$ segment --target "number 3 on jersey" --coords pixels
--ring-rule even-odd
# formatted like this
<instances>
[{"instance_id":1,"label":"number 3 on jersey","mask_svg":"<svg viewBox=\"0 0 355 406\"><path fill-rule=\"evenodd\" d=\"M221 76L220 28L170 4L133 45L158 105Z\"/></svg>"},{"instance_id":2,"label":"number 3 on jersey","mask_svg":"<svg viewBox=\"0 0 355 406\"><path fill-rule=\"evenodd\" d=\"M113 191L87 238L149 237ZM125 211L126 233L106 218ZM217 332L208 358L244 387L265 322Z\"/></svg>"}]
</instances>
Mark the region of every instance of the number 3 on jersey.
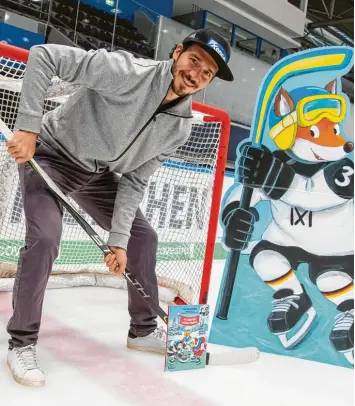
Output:
<instances>
[{"instance_id":1,"label":"number 3 on jersey","mask_svg":"<svg viewBox=\"0 0 355 406\"><path fill-rule=\"evenodd\" d=\"M324 169L324 174L325 180L330 190L329 192L332 192L343 199L352 199L354 195L354 189L353 191L354 181L354 164L350 159L346 158L342 160L329 163Z\"/></svg>"},{"instance_id":2,"label":"number 3 on jersey","mask_svg":"<svg viewBox=\"0 0 355 406\"><path fill-rule=\"evenodd\" d=\"M344 166L341 174L343 179L339 179L335 178L335 184L340 187L344 187L348 186L351 182L351 177L353 176L354 172L353 168L352 168L349 166Z\"/></svg>"}]
</instances>

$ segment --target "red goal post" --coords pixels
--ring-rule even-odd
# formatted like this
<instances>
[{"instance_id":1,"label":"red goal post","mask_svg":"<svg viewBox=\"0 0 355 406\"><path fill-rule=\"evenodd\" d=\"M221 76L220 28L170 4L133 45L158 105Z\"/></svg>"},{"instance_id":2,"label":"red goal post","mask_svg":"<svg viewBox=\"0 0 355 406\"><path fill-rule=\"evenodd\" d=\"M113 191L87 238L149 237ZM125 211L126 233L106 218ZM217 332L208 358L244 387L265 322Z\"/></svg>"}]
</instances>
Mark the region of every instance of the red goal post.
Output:
<instances>
[{"instance_id":1,"label":"red goal post","mask_svg":"<svg viewBox=\"0 0 355 406\"><path fill-rule=\"evenodd\" d=\"M193 105L193 128L189 140L177 152L152 178L141 206L148 220L157 231L159 239L157 270L158 281L161 289L170 289L172 296L167 296L167 302L173 296L175 300L190 303L207 303L222 193L230 130L230 117L226 111L194 100ZM16 166L6 152L5 143L0 140L0 184L4 185L3 200L0 196L0 290L10 289L16 272L18 253L24 238L24 224ZM71 224L63 232L63 257L57 259L53 268L49 285L54 287L85 285L125 287L124 280L118 283L118 278L108 274L102 264L98 263L98 257L83 232L75 230L75 234L80 240L73 240L73 225L65 216L63 220ZM23 77L30 51L0 42L0 117L12 130L15 122ZM45 105L45 111L53 109L75 90L69 85L54 77ZM81 257L85 254L85 263L80 263L74 256ZM105 239L107 233L97 226L100 235ZM161 212L165 213L169 220L164 222ZM90 278L94 278L91 284Z\"/></svg>"}]
</instances>

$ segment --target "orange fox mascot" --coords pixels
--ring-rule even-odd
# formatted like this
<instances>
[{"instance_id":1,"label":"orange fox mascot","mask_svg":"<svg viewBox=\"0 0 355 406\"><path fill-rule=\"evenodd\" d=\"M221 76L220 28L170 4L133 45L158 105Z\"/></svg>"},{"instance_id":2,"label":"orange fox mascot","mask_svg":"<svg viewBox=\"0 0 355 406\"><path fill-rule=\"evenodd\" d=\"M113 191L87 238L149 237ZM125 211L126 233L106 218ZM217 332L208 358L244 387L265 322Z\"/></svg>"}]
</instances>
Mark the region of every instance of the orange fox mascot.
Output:
<instances>
[{"instance_id":1,"label":"orange fox mascot","mask_svg":"<svg viewBox=\"0 0 355 406\"><path fill-rule=\"evenodd\" d=\"M241 146L236 170L240 183L229 195L222 213L222 220L225 227L224 243L229 249L243 250L247 248L259 215L254 206L262 200L270 200L272 220L258 242L251 249L250 264L266 284L274 290L267 322L270 332L278 336L285 349L291 348L300 343L310 330L311 326L317 315L310 298L303 284L298 280L297 269L300 264L308 264L309 279L314 283L325 298L333 303L339 311L328 334L331 346L353 364L354 318L353 279L354 274L353 207L354 164L348 156L353 150L354 144L346 140L341 130L347 107L344 97L337 94L335 79L323 87L308 86L295 89L289 92L281 87L275 99L271 116L269 135L278 148L274 153L264 146L259 149L247 143ZM238 208L243 184L254 188L250 210Z\"/></svg>"}]
</instances>

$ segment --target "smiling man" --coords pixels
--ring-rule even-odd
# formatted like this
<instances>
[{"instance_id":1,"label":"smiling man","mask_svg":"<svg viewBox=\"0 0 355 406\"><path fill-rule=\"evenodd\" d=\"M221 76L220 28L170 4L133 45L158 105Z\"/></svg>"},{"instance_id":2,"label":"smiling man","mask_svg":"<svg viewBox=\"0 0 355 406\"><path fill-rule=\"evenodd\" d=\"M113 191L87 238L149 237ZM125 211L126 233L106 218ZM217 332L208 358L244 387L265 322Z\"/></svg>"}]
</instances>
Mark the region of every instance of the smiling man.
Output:
<instances>
[{"instance_id":1,"label":"smiling man","mask_svg":"<svg viewBox=\"0 0 355 406\"><path fill-rule=\"evenodd\" d=\"M61 189L68 194L103 228L109 231L108 244L114 252L103 259L111 273L122 274L127 264L131 272L146 288L147 293L158 300L157 278L155 272L157 245L157 235L139 209L149 178L189 137L192 123L192 95L205 87L216 77L229 81L234 80L228 65L230 50L227 40L208 28L193 33L173 50L170 60L158 61L136 58L126 51L110 52L102 49L88 52L81 49L51 44L35 46L31 49L24 79L14 137L7 143L8 151L19 165L19 172L26 219L26 245L21 249L13 295L13 314L6 328L11 337L9 341L8 364L16 381L27 386L43 386L44 375L36 355L36 350L45 290L53 263L58 255L61 236L63 208L39 177L26 162L34 157ZM126 346L132 349L165 354L165 331L157 328L157 315L128 284L129 303L128 308L131 318ZM42 116L46 92L54 76L80 87L64 104Z\"/></svg>"},{"instance_id":2,"label":"smiling man","mask_svg":"<svg viewBox=\"0 0 355 406\"><path fill-rule=\"evenodd\" d=\"M233 81L233 75L225 62L229 60L229 46L225 40L210 29L196 31L185 39L182 44L178 44L169 56L175 60L172 68L173 80L164 103L168 103L177 98L192 94L206 87L212 80L216 76L224 80ZM215 38L218 37L219 43Z\"/></svg>"}]
</instances>

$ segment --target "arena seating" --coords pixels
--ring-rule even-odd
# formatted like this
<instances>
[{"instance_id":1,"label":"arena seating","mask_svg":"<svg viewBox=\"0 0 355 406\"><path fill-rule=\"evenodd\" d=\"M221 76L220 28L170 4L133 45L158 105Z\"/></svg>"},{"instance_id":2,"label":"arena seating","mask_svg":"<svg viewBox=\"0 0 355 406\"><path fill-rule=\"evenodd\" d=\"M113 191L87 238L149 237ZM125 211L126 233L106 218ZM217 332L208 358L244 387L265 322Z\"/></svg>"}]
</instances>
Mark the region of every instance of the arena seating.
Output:
<instances>
[{"instance_id":1,"label":"arena seating","mask_svg":"<svg viewBox=\"0 0 355 406\"><path fill-rule=\"evenodd\" d=\"M123 49L133 53L134 55L142 57L153 58L154 52L147 40L128 19L116 17L116 25L114 28L115 18L114 14L96 8L81 2L78 12L76 0L59 0L52 3L50 23L70 39L75 41L75 30L77 34L76 41L78 46L87 50L92 49L104 48L111 51L113 34L114 33L113 50ZM48 19L49 3L43 4L41 9L37 1L25 0L2 0L2 6L5 8L29 17L45 21Z\"/></svg>"}]
</instances>

